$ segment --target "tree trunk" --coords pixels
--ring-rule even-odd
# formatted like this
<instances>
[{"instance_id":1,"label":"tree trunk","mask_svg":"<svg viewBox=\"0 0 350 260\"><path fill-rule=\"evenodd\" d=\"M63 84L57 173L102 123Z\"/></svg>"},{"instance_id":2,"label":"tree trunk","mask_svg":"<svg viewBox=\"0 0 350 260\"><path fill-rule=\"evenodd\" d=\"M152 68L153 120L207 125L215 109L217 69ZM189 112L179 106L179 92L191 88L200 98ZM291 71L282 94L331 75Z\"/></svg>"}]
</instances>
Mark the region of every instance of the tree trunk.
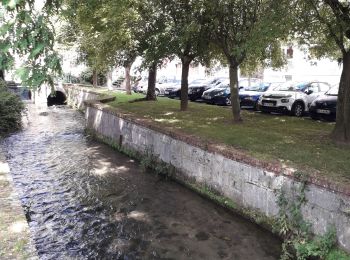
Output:
<instances>
[{"instance_id":1,"label":"tree trunk","mask_svg":"<svg viewBox=\"0 0 350 260\"><path fill-rule=\"evenodd\" d=\"M125 68L125 87L126 93L127 95L131 95L132 94L131 89L131 78L130 74L132 63L128 63L124 68Z\"/></svg>"},{"instance_id":2,"label":"tree trunk","mask_svg":"<svg viewBox=\"0 0 350 260\"><path fill-rule=\"evenodd\" d=\"M4 70L0 70L0 80L5 80L5 74Z\"/></svg>"},{"instance_id":3,"label":"tree trunk","mask_svg":"<svg viewBox=\"0 0 350 260\"><path fill-rule=\"evenodd\" d=\"M231 62L231 64L229 69L230 83L231 99L233 118L233 122L236 123L241 122L242 120L240 112L239 92L238 79L238 65L234 63Z\"/></svg>"},{"instance_id":4,"label":"tree trunk","mask_svg":"<svg viewBox=\"0 0 350 260\"><path fill-rule=\"evenodd\" d=\"M156 83L157 68L157 64L155 61L149 68L148 85L147 93L146 98L146 100L157 100L155 91Z\"/></svg>"},{"instance_id":5,"label":"tree trunk","mask_svg":"<svg viewBox=\"0 0 350 260\"><path fill-rule=\"evenodd\" d=\"M190 63L192 62L192 58L188 57L189 56L185 56L181 59L182 63L182 67L181 84L181 111L187 111L188 107L188 79Z\"/></svg>"},{"instance_id":6,"label":"tree trunk","mask_svg":"<svg viewBox=\"0 0 350 260\"><path fill-rule=\"evenodd\" d=\"M98 74L96 69L93 69L93 80L92 78L93 82L93 87L95 87L96 88L98 84Z\"/></svg>"},{"instance_id":7,"label":"tree trunk","mask_svg":"<svg viewBox=\"0 0 350 260\"><path fill-rule=\"evenodd\" d=\"M112 74L113 70L111 69L109 70L108 71L106 75L107 81L106 85L107 83L107 88L110 90L112 90L113 87L112 82L113 84L112 79Z\"/></svg>"},{"instance_id":8,"label":"tree trunk","mask_svg":"<svg viewBox=\"0 0 350 260\"><path fill-rule=\"evenodd\" d=\"M350 51L346 52L348 53L343 54L343 69L340 81L339 87L339 91L337 105L337 113L336 124L332 134L334 141L338 143L345 144L350 144Z\"/></svg>"}]
</instances>

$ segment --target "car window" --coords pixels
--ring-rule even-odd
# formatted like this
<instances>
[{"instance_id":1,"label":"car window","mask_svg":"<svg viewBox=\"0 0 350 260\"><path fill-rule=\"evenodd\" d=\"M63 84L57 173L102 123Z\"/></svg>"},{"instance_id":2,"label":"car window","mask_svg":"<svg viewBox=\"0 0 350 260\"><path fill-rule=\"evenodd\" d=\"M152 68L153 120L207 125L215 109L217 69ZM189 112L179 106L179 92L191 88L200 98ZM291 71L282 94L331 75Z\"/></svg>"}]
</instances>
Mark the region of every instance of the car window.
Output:
<instances>
[{"instance_id":1,"label":"car window","mask_svg":"<svg viewBox=\"0 0 350 260\"><path fill-rule=\"evenodd\" d=\"M258 84L250 87L248 87L244 90L251 91L264 92L269 88L270 84L264 83L260 83L262 84Z\"/></svg>"},{"instance_id":2,"label":"car window","mask_svg":"<svg viewBox=\"0 0 350 260\"><path fill-rule=\"evenodd\" d=\"M312 91L312 93L316 93L320 92L319 89L319 83L311 83L308 88L308 90Z\"/></svg>"},{"instance_id":3,"label":"car window","mask_svg":"<svg viewBox=\"0 0 350 260\"><path fill-rule=\"evenodd\" d=\"M320 83L319 86L320 86L320 90L321 92L325 92L329 90L330 88L330 86L328 84L324 83Z\"/></svg>"},{"instance_id":4,"label":"car window","mask_svg":"<svg viewBox=\"0 0 350 260\"><path fill-rule=\"evenodd\" d=\"M289 82L288 82L286 83L285 83L275 88L274 90L279 91L304 91L306 89L307 85L303 84L297 84Z\"/></svg>"},{"instance_id":5,"label":"car window","mask_svg":"<svg viewBox=\"0 0 350 260\"><path fill-rule=\"evenodd\" d=\"M193 85L201 84L206 82L206 80L204 79L198 79L191 81L190 84Z\"/></svg>"},{"instance_id":6,"label":"car window","mask_svg":"<svg viewBox=\"0 0 350 260\"><path fill-rule=\"evenodd\" d=\"M326 95L337 96L339 91L339 85L335 85L337 86L333 86L326 94Z\"/></svg>"},{"instance_id":7,"label":"car window","mask_svg":"<svg viewBox=\"0 0 350 260\"><path fill-rule=\"evenodd\" d=\"M220 84L216 87L221 88L228 88L229 87L229 83L224 83L226 82Z\"/></svg>"}]
</instances>

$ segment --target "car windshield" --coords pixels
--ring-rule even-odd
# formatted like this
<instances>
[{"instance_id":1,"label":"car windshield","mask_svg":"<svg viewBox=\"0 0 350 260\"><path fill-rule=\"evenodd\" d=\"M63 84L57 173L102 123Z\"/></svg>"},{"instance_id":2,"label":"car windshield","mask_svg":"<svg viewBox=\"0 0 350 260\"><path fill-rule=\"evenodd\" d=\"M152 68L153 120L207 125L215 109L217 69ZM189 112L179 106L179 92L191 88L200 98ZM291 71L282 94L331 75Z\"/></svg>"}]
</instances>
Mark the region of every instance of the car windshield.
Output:
<instances>
[{"instance_id":1,"label":"car windshield","mask_svg":"<svg viewBox=\"0 0 350 260\"><path fill-rule=\"evenodd\" d=\"M197 79L190 82L191 85L196 85L201 84L207 82L207 80L205 79Z\"/></svg>"},{"instance_id":2,"label":"car windshield","mask_svg":"<svg viewBox=\"0 0 350 260\"><path fill-rule=\"evenodd\" d=\"M297 84L287 83L289 84L284 84L274 89L277 91L304 91L307 85L305 84Z\"/></svg>"},{"instance_id":3,"label":"car windshield","mask_svg":"<svg viewBox=\"0 0 350 260\"><path fill-rule=\"evenodd\" d=\"M244 90L250 91L263 92L267 91L268 87L269 89L269 84L257 84L259 85L250 86L252 87L248 87Z\"/></svg>"},{"instance_id":4,"label":"car windshield","mask_svg":"<svg viewBox=\"0 0 350 260\"><path fill-rule=\"evenodd\" d=\"M333 86L327 93L326 91L326 95L335 96L337 96L339 91L339 86L337 85L335 86Z\"/></svg>"},{"instance_id":5,"label":"car windshield","mask_svg":"<svg viewBox=\"0 0 350 260\"><path fill-rule=\"evenodd\" d=\"M216 86L216 88L225 89L225 88L229 88L229 83L227 82L222 82L224 83L220 83L220 84Z\"/></svg>"},{"instance_id":6,"label":"car windshield","mask_svg":"<svg viewBox=\"0 0 350 260\"><path fill-rule=\"evenodd\" d=\"M223 82L225 82L229 80L228 78L214 78L216 79L212 79L206 82L208 85L216 86Z\"/></svg>"}]
</instances>

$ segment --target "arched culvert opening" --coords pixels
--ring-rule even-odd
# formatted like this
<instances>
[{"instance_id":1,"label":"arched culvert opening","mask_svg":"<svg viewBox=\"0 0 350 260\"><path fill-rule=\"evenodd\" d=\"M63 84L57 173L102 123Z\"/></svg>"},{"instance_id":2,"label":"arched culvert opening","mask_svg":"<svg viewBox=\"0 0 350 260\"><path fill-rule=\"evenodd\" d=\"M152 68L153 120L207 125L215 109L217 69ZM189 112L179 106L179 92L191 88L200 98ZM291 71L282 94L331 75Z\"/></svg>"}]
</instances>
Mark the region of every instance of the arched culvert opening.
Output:
<instances>
[{"instance_id":1,"label":"arched culvert opening","mask_svg":"<svg viewBox=\"0 0 350 260\"><path fill-rule=\"evenodd\" d=\"M48 106L59 105L65 105L66 103L66 97L64 93L60 91L55 91L55 93L49 95L47 99L47 104Z\"/></svg>"}]
</instances>

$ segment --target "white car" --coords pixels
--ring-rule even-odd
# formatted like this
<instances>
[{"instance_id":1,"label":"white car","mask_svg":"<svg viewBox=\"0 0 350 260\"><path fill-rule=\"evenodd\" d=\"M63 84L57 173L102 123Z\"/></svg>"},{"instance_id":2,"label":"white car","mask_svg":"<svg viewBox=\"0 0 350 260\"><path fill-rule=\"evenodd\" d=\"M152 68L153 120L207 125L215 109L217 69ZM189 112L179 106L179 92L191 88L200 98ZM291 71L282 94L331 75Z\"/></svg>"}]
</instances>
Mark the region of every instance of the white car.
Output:
<instances>
[{"instance_id":1,"label":"white car","mask_svg":"<svg viewBox=\"0 0 350 260\"><path fill-rule=\"evenodd\" d=\"M147 93L148 85L148 79L146 78L144 79L143 79L137 82L133 88L134 92L139 93Z\"/></svg>"},{"instance_id":2,"label":"white car","mask_svg":"<svg viewBox=\"0 0 350 260\"><path fill-rule=\"evenodd\" d=\"M306 82L302 83L287 83L275 88L271 91L267 91L259 98L258 103L258 108L263 112L268 112L289 113L295 116L300 117L304 115L304 113L308 111L310 105L314 99L323 94L331 88L330 84L323 82Z\"/></svg>"}]
</instances>

